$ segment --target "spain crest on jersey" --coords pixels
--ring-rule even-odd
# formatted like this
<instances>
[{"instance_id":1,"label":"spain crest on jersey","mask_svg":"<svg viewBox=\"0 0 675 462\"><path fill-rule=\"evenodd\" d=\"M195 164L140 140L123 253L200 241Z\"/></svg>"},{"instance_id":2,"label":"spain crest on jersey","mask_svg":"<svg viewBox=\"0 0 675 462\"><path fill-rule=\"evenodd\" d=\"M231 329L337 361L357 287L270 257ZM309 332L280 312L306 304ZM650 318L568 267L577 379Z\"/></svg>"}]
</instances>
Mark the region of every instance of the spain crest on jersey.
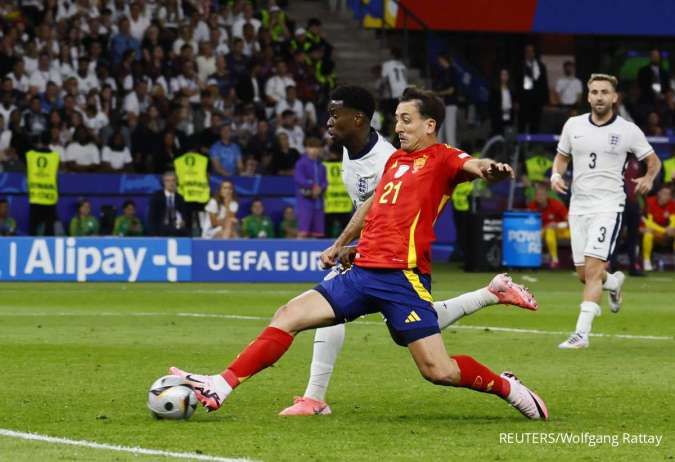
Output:
<instances>
[{"instance_id":1,"label":"spain crest on jersey","mask_svg":"<svg viewBox=\"0 0 675 462\"><path fill-rule=\"evenodd\" d=\"M428 156L424 155L414 160L413 165L413 173L414 173L422 169L426 164Z\"/></svg>"}]
</instances>

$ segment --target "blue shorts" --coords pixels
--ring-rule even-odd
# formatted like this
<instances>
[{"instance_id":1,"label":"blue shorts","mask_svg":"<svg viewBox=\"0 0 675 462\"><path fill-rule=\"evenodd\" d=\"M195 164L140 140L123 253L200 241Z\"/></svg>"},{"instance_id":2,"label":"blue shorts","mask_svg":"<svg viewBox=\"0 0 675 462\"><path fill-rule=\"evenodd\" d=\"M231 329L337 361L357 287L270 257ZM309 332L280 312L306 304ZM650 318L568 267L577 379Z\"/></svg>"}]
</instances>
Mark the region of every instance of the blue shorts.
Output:
<instances>
[{"instance_id":1,"label":"blue shorts","mask_svg":"<svg viewBox=\"0 0 675 462\"><path fill-rule=\"evenodd\" d=\"M349 322L361 316L377 312L382 313L395 341L400 344L406 345L414 341L440 332L437 314L432 304L430 276L420 274L413 270L395 270L362 268L354 265L349 269L330 279L323 281L314 288L330 303L338 322Z\"/></svg>"}]
</instances>

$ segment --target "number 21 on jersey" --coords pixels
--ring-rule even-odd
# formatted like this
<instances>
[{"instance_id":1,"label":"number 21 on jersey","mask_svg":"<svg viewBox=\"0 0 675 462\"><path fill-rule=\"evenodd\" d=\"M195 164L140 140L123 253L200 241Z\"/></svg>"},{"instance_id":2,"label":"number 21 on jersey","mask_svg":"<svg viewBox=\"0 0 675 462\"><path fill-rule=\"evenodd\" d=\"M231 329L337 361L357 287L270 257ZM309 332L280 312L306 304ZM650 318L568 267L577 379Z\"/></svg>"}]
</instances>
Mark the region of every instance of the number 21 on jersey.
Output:
<instances>
[{"instance_id":1,"label":"number 21 on jersey","mask_svg":"<svg viewBox=\"0 0 675 462\"><path fill-rule=\"evenodd\" d=\"M402 181L393 182L395 181L391 181L386 183L384 187L384 191L379 200L379 204L392 204L392 205L396 204L401 187ZM388 197L393 193L394 193L392 198Z\"/></svg>"}]
</instances>

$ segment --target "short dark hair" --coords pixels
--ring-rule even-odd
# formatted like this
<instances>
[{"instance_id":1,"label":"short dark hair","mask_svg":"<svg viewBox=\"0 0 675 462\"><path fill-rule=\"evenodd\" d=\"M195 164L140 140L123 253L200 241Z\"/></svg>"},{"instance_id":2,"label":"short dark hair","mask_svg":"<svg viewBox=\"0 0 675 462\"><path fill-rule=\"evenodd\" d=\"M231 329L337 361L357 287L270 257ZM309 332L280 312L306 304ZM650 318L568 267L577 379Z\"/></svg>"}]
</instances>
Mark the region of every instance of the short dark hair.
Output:
<instances>
[{"instance_id":1,"label":"short dark hair","mask_svg":"<svg viewBox=\"0 0 675 462\"><path fill-rule=\"evenodd\" d=\"M409 87L404 90L399 102L408 102L415 101L421 116L425 119L433 119L436 123L435 132L437 133L445 118L445 106L442 100L432 92L414 87Z\"/></svg>"},{"instance_id":2,"label":"short dark hair","mask_svg":"<svg viewBox=\"0 0 675 462\"><path fill-rule=\"evenodd\" d=\"M130 204L131 205L135 207L135 202L132 200L126 200L123 202L122 209L123 209L127 208Z\"/></svg>"},{"instance_id":3,"label":"short dark hair","mask_svg":"<svg viewBox=\"0 0 675 462\"><path fill-rule=\"evenodd\" d=\"M375 100L371 93L365 88L358 86L342 86L335 89L331 95L330 99L336 101L342 101L343 106L363 113L369 121L372 117L375 109Z\"/></svg>"}]
</instances>

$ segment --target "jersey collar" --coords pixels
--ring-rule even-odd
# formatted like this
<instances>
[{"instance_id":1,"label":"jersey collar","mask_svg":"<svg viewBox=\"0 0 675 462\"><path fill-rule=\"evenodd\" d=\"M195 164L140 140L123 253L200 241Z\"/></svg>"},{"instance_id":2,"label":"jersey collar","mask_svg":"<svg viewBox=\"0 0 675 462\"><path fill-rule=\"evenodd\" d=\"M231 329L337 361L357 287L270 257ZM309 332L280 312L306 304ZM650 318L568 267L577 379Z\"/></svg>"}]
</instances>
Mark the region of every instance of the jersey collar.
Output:
<instances>
[{"instance_id":1,"label":"jersey collar","mask_svg":"<svg viewBox=\"0 0 675 462\"><path fill-rule=\"evenodd\" d=\"M368 154L374 147L378 141L379 138L377 132L371 127L368 141L366 145L359 153L353 154L347 149L348 156L350 160L356 160L361 158Z\"/></svg>"},{"instance_id":2,"label":"jersey collar","mask_svg":"<svg viewBox=\"0 0 675 462\"><path fill-rule=\"evenodd\" d=\"M593 122L592 117L592 113L589 113L589 122L593 125L598 127L602 127L610 125L616 120L618 116L619 115L616 111L611 118L606 122L603 124L599 125Z\"/></svg>"}]
</instances>

